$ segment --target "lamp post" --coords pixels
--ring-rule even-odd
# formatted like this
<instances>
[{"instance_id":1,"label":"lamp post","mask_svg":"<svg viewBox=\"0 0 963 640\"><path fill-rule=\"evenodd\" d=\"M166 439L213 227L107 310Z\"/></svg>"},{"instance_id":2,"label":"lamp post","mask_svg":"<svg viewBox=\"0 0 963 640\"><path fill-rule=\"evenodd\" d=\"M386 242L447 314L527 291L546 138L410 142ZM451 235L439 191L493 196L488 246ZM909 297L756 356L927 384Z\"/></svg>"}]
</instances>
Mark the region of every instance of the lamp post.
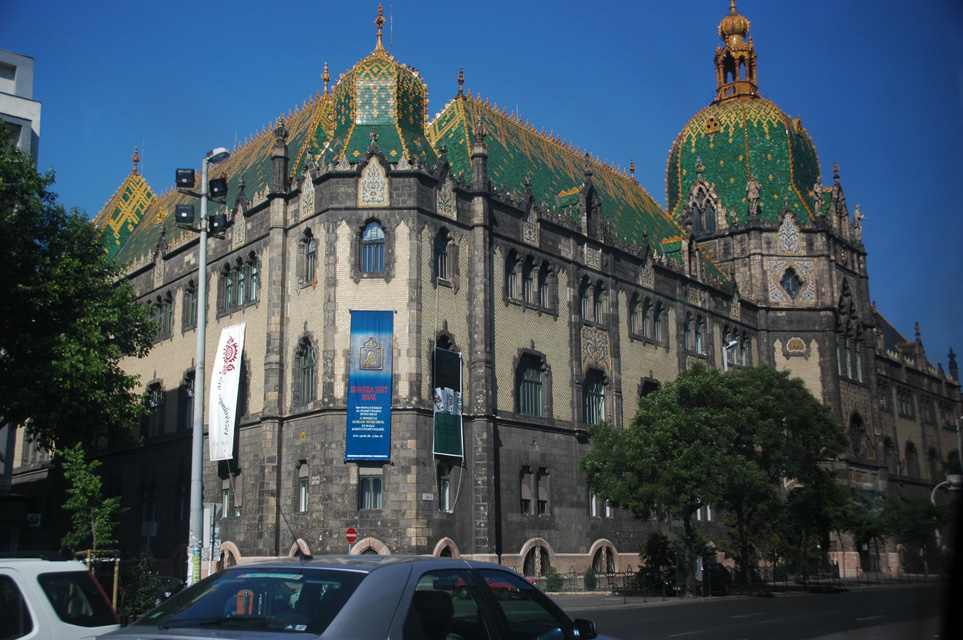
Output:
<instances>
[{"instance_id":1,"label":"lamp post","mask_svg":"<svg viewBox=\"0 0 963 640\"><path fill-rule=\"evenodd\" d=\"M198 280L197 293L196 362L194 382L191 473L187 584L191 585L200 579L200 560L203 531L203 499L202 483L204 419L206 326L207 280L207 252L208 218L207 209L209 197L208 171L210 164L224 161L231 155L228 150L222 147L208 151L202 161L202 181L200 194L185 189L181 191L201 199L201 208L198 228L187 227L199 233ZM186 208L178 211L176 215L177 222L190 224L193 220L193 207L190 206L189 216ZM193 188L193 169L188 183L184 178L184 170L177 170L178 187ZM226 184L220 183L217 191L226 192Z\"/></svg>"},{"instance_id":2,"label":"lamp post","mask_svg":"<svg viewBox=\"0 0 963 640\"><path fill-rule=\"evenodd\" d=\"M723 356L724 372L728 372L728 350L732 349L738 345L738 340L732 340L727 344L723 346L722 352Z\"/></svg>"},{"instance_id":3,"label":"lamp post","mask_svg":"<svg viewBox=\"0 0 963 640\"><path fill-rule=\"evenodd\" d=\"M950 491L959 491L962 486L963 488L963 475L951 474L945 478L947 479L935 485L931 492L931 502L935 508L935 495L938 489L946 485L950 485ZM941 535L938 527L935 531L937 545L937 549L941 550Z\"/></svg>"}]
</instances>

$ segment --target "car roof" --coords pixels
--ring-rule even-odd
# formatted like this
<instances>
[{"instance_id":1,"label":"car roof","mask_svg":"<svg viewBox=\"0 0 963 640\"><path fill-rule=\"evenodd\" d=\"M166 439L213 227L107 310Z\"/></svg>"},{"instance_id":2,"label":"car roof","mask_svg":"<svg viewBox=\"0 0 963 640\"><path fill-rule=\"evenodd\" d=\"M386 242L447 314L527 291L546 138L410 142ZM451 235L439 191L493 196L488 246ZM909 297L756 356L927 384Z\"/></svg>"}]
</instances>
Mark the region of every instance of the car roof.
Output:
<instances>
[{"instance_id":1,"label":"car roof","mask_svg":"<svg viewBox=\"0 0 963 640\"><path fill-rule=\"evenodd\" d=\"M0 567L15 568L19 570L24 570L35 571L39 573L43 573L59 571L73 571L82 570L86 572L87 568L82 562L69 560L52 561L33 558L0 558Z\"/></svg>"},{"instance_id":2,"label":"car roof","mask_svg":"<svg viewBox=\"0 0 963 640\"><path fill-rule=\"evenodd\" d=\"M306 557L294 557L261 561L254 561L232 566L230 570L308 567L315 569L327 569L359 571L369 573L382 567L407 564L419 569L472 568L481 568L506 569L500 565L478 561L455 558L446 558L431 556L401 555L341 555Z\"/></svg>"}]
</instances>

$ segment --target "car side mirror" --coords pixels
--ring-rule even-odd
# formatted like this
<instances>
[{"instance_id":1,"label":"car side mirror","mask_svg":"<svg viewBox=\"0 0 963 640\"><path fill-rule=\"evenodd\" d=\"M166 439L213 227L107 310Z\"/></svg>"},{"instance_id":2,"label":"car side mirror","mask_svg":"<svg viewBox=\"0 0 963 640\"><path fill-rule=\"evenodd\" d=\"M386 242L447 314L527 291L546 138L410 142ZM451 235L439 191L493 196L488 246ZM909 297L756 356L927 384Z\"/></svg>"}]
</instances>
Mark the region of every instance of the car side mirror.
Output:
<instances>
[{"instance_id":1,"label":"car side mirror","mask_svg":"<svg viewBox=\"0 0 963 640\"><path fill-rule=\"evenodd\" d=\"M574 622L574 627L577 637L581 640L591 640L597 637L598 633L596 625L593 620L585 619L576 619Z\"/></svg>"}]
</instances>

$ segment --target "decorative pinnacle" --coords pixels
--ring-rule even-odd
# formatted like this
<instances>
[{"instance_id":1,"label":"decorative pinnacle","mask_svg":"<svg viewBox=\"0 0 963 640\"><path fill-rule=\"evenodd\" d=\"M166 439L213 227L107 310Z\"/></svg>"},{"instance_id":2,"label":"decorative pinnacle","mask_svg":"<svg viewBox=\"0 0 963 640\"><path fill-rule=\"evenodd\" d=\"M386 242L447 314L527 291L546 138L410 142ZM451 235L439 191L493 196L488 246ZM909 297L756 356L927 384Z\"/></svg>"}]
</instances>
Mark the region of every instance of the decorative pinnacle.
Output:
<instances>
[{"instance_id":1,"label":"decorative pinnacle","mask_svg":"<svg viewBox=\"0 0 963 640\"><path fill-rule=\"evenodd\" d=\"M140 158L138 154L138 147L135 146L135 150L134 155L130 158L134 163L133 174L136 175L138 174L138 163L140 162Z\"/></svg>"},{"instance_id":2,"label":"decorative pinnacle","mask_svg":"<svg viewBox=\"0 0 963 640\"><path fill-rule=\"evenodd\" d=\"M330 77L328 69L328 64L326 61L324 65L324 70L321 78L324 84L324 95L328 95L328 84L330 80Z\"/></svg>"},{"instance_id":3,"label":"decorative pinnacle","mask_svg":"<svg viewBox=\"0 0 963 640\"><path fill-rule=\"evenodd\" d=\"M379 4L378 16L374 23L377 27L377 38L375 52L379 51L384 52L385 50L382 41L382 28L386 21L383 15L383 5Z\"/></svg>"},{"instance_id":4,"label":"decorative pinnacle","mask_svg":"<svg viewBox=\"0 0 963 640\"><path fill-rule=\"evenodd\" d=\"M463 67L460 67L458 78L458 83L459 87L458 92L458 97L463 97L463 87L465 79L463 71Z\"/></svg>"},{"instance_id":5,"label":"decorative pinnacle","mask_svg":"<svg viewBox=\"0 0 963 640\"><path fill-rule=\"evenodd\" d=\"M630 167L629 165L631 179L635 181L635 170L636 168L634 164L634 159L630 161Z\"/></svg>"}]
</instances>

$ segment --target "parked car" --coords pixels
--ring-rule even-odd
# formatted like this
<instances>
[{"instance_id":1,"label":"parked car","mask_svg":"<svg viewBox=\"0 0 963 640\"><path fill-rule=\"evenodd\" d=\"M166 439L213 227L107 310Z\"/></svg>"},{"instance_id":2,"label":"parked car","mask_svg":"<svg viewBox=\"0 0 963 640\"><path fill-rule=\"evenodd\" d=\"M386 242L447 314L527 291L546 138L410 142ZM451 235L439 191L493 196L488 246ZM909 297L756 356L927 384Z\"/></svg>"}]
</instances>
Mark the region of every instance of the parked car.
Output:
<instances>
[{"instance_id":1,"label":"parked car","mask_svg":"<svg viewBox=\"0 0 963 640\"><path fill-rule=\"evenodd\" d=\"M171 576L156 576L155 579L158 600L158 604L177 593L185 587L185 582L179 578Z\"/></svg>"},{"instance_id":2,"label":"parked car","mask_svg":"<svg viewBox=\"0 0 963 640\"><path fill-rule=\"evenodd\" d=\"M495 576L486 577L486 582L494 595L501 600L507 600L513 597L519 597L520 591L515 585L499 580ZM463 582L456 582L454 587L457 597L463 599L467 599L471 597L470 588ZM533 581L532 584L537 584Z\"/></svg>"},{"instance_id":3,"label":"parked car","mask_svg":"<svg viewBox=\"0 0 963 640\"><path fill-rule=\"evenodd\" d=\"M129 626L105 636L108 640L135 639L178 639L222 637L290 638L290 632L305 634L298 637L374 639L432 640L437 639L493 640L501 638L550 638L554 640L589 640L599 636L593 621L571 618L546 595L517 573L496 564L446 558L365 555L272 561L231 566L174 595ZM501 601L491 585L504 584L518 595Z\"/></svg>"},{"instance_id":4,"label":"parked car","mask_svg":"<svg viewBox=\"0 0 963 640\"><path fill-rule=\"evenodd\" d=\"M66 640L88 640L120 628L118 618L102 588L83 564L77 561L49 560L38 558L0 558L0 639L28 638Z\"/></svg>"},{"instance_id":5,"label":"parked car","mask_svg":"<svg viewBox=\"0 0 963 640\"><path fill-rule=\"evenodd\" d=\"M718 563L704 563L702 573L703 578L701 585L703 595L727 595L731 590L733 582L732 575L727 567Z\"/></svg>"}]
</instances>

